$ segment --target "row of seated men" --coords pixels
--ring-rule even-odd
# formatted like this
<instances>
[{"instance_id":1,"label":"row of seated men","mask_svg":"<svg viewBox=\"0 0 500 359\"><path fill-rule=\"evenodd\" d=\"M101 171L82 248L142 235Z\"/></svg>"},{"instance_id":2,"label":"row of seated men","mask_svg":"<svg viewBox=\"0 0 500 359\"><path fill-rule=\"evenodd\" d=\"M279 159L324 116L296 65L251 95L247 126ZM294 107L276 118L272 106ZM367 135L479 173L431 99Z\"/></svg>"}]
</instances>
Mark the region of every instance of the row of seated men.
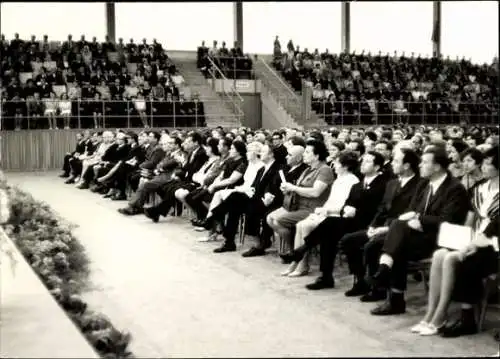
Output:
<instances>
[{"instance_id":1,"label":"row of seated men","mask_svg":"<svg viewBox=\"0 0 500 359\"><path fill-rule=\"evenodd\" d=\"M70 101L64 93L59 100L52 93L51 98L42 100L37 94L33 99L28 101L17 99L2 102L1 113L3 119L2 130L82 128L119 128L142 127L202 127L206 126L205 112L203 103L196 98L188 101L181 97L180 101L173 101L171 96L165 101L155 101L150 98L146 99L140 92L136 98L130 101L125 98L118 98L112 101L103 101L96 94L95 99L85 99L78 101Z\"/></svg>"},{"instance_id":2,"label":"row of seated men","mask_svg":"<svg viewBox=\"0 0 500 359\"><path fill-rule=\"evenodd\" d=\"M254 79L253 70L253 62L249 55L245 56L242 51L237 42L234 42L234 47L230 50L226 48L226 43L222 41L222 46L218 48L218 43L215 39L211 48L205 47L205 41L202 41L201 45L197 50L197 66L204 74L207 78L209 75L209 70L213 66L209 58L213 61L213 62L221 71L224 76L229 79ZM220 79L220 75L217 71L214 75Z\"/></svg>"},{"instance_id":3,"label":"row of seated men","mask_svg":"<svg viewBox=\"0 0 500 359\"><path fill-rule=\"evenodd\" d=\"M408 131L404 129L348 130L313 131L306 133L292 129L273 132L238 130L226 133L220 127L203 135L198 132L148 133L118 133L104 132L102 142L93 153L87 151L98 143L99 134L80 138L77 149L65 157L63 177L71 176L65 183L74 183L79 176L78 188L92 190L115 200L125 200L127 187L135 192L119 212L128 216L144 214L154 222L171 214L182 203L192 210L194 217L191 222L196 231L209 231L205 241L214 241L221 235L224 243L213 251L218 254L237 251L235 239L240 219L244 215L244 234L256 244L242 253L243 257L263 256L271 245L273 235L278 235L288 246L279 256L288 267L280 274L290 277L299 277L309 273L309 258L313 249L319 245L321 276L305 287L311 291L335 287L334 264L339 251L346 255L354 285L344 293L348 297L359 297L362 302L383 302L371 310L372 315L385 316L406 312L405 294L409 262L432 257L428 309L424 318L410 330L424 336L440 334L446 338L476 333L478 329L473 308L483 295L482 279L498 272L498 234L499 182L498 135L489 135L480 146L462 129L450 128L445 136L440 129ZM457 226L470 225L475 236L461 247L439 245L440 229L444 223ZM447 309L452 299L462 303L462 316L456 321L447 321ZM459 141L467 145L461 150L464 172L450 170ZM159 196L161 201L146 206L152 194Z\"/></svg>"}]
</instances>

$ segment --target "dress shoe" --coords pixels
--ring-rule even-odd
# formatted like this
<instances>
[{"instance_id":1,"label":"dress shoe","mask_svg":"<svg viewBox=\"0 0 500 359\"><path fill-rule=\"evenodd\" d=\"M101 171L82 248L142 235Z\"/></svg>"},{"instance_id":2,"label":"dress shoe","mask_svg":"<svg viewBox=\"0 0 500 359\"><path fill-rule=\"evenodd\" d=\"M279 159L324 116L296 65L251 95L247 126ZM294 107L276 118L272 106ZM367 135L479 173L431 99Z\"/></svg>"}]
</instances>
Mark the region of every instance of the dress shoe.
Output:
<instances>
[{"instance_id":1,"label":"dress shoe","mask_svg":"<svg viewBox=\"0 0 500 359\"><path fill-rule=\"evenodd\" d=\"M405 302L403 293L391 293L389 299L379 306L369 312L373 315L381 316L402 314L405 313L406 308L406 304Z\"/></svg>"},{"instance_id":2,"label":"dress shoe","mask_svg":"<svg viewBox=\"0 0 500 359\"><path fill-rule=\"evenodd\" d=\"M109 193L104 194L103 198L110 198L114 196L115 194L115 190L112 189L107 192Z\"/></svg>"},{"instance_id":3,"label":"dress shoe","mask_svg":"<svg viewBox=\"0 0 500 359\"><path fill-rule=\"evenodd\" d=\"M424 321L420 321L420 322L412 327L411 327L410 331L413 333L418 334L420 334L421 331L428 327L430 323L428 323Z\"/></svg>"},{"instance_id":4,"label":"dress shoe","mask_svg":"<svg viewBox=\"0 0 500 359\"><path fill-rule=\"evenodd\" d=\"M242 256L245 257L251 257L262 256L266 254L265 250L263 248L257 247L253 247L243 253Z\"/></svg>"},{"instance_id":5,"label":"dress shoe","mask_svg":"<svg viewBox=\"0 0 500 359\"><path fill-rule=\"evenodd\" d=\"M345 292L345 296L348 297L352 297L364 295L368 293L369 293L370 289L367 283L363 281L356 281L351 289Z\"/></svg>"},{"instance_id":6,"label":"dress shoe","mask_svg":"<svg viewBox=\"0 0 500 359\"><path fill-rule=\"evenodd\" d=\"M76 188L81 189L87 189L89 188L89 184L86 182L84 181L80 183L76 186Z\"/></svg>"},{"instance_id":7,"label":"dress shoe","mask_svg":"<svg viewBox=\"0 0 500 359\"><path fill-rule=\"evenodd\" d=\"M221 247L214 249L213 253L219 253L232 252L236 251L236 245L233 243L231 243L225 242Z\"/></svg>"},{"instance_id":8,"label":"dress shoe","mask_svg":"<svg viewBox=\"0 0 500 359\"><path fill-rule=\"evenodd\" d=\"M297 277L305 276L309 274L309 268L308 266L304 266L301 268L300 264L294 271L289 274L288 273L288 277L294 278Z\"/></svg>"},{"instance_id":9,"label":"dress shoe","mask_svg":"<svg viewBox=\"0 0 500 359\"><path fill-rule=\"evenodd\" d=\"M381 300L385 300L387 297L387 290L380 290L382 289L373 290L373 289L366 294L365 294L360 297L360 301L363 302L376 302Z\"/></svg>"},{"instance_id":10,"label":"dress shoe","mask_svg":"<svg viewBox=\"0 0 500 359\"><path fill-rule=\"evenodd\" d=\"M155 207L151 207L149 208L145 208L143 213L155 223L158 223L159 221L160 215L159 210Z\"/></svg>"},{"instance_id":11,"label":"dress shoe","mask_svg":"<svg viewBox=\"0 0 500 359\"><path fill-rule=\"evenodd\" d=\"M195 218L191 220L191 224L196 227L202 227L202 223L205 222L201 219Z\"/></svg>"},{"instance_id":12,"label":"dress shoe","mask_svg":"<svg viewBox=\"0 0 500 359\"><path fill-rule=\"evenodd\" d=\"M439 326L435 326L434 324L430 323L428 325L422 328L421 329L419 333L422 336L429 336L436 335L442 333L444 326L445 328L445 323L444 323Z\"/></svg>"},{"instance_id":13,"label":"dress shoe","mask_svg":"<svg viewBox=\"0 0 500 359\"><path fill-rule=\"evenodd\" d=\"M70 176L69 173L63 173L58 176L61 178L68 178Z\"/></svg>"},{"instance_id":14,"label":"dress shoe","mask_svg":"<svg viewBox=\"0 0 500 359\"><path fill-rule=\"evenodd\" d=\"M118 209L118 212L125 215L131 216L141 214L141 211L138 209L134 207L129 207L131 206L123 208Z\"/></svg>"},{"instance_id":15,"label":"dress shoe","mask_svg":"<svg viewBox=\"0 0 500 359\"><path fill-rule=\"evenodd\" d=\"M462 317L457 321L453 323L449 326L444 327L441 332L441 336L448 338L453 338L465 335L470 335L478 333L478 330L475 318L473 309L469 309L467 310L462 310Z\"/></svg>"},{"instance_id":16,"label":"dress shoe","mask_svg":"<svg viewBox=\"0 0 500 359\"><path fill-rule=\"evenodd\" d=\"M283 276L287 276L291 273L295 271L298 265L298 262L292 262L288 268L285 271L281 272L282 277Z\"/></svg>"},{"instance_id":17,"label":"dress shoe","mask_svg":"<svg viewBox=\"0 0 500 359\"><path fill-rule=\"evenodd\" d=\"M296 252L292 251L293 252L285 253L279 255L282 260L283 263L285 264L289 264L293 262L300 262L301 258L300 259Z\"/></svg>"},{"instance_id":18,"label":"dress shoe","mask_svg":"<svg viewBox=\"0 0 500 359\"><path fill-rule=\"evenodd\" d=\"M305 287L310 290L318 290L330 288L334 288L335 286L334 279L332 278L328 278L320 277L313 283L307 284Z\"/></svg>"},{"instance_id":19,"label":"dress shoe","mask_svg":"<svg viewBox=\"0 0 500 359\"><path fill-rule=\"evenodd\" d=\"M68 178L64 183L67 184L74 184L75 182L75 178L73 177Z\"/></svg>"}]
</instances>

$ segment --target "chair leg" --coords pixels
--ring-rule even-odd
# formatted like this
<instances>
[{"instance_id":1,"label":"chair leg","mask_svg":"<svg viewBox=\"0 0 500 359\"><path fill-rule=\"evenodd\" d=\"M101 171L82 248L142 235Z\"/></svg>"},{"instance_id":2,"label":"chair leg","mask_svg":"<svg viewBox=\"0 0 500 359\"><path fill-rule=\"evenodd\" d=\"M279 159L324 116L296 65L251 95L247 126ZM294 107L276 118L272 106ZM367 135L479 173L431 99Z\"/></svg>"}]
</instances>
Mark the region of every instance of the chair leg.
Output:
<instances>
[{"instance_id":1,"label":"chair leg","mask_svg":"<svg viewBox=\"0 0 500 359\"><path fill-rule=\"evenodd\" d=\"M488 278L484 279L483 282L484 289L483 292L483 296L481 299L479 304L478 319L477 323L478 327L478 331L481 332L483 329L484 319L485 319L488 303L489 296L491 292L492 286L493 284L494 286L494 282L495 281L488 277Z\"/></svg>"}]
</instances>

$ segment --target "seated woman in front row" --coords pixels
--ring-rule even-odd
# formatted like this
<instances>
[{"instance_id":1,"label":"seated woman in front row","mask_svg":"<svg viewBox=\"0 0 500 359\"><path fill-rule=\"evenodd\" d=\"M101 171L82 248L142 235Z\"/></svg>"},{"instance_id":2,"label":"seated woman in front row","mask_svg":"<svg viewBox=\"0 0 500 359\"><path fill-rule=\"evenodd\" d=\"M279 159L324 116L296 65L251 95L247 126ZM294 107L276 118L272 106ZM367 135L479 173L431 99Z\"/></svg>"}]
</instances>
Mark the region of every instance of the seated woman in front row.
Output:
<instances>
[{"instance_id":1,"label":"seated woman in front row","mask_svg":"<svg viewBox=\"0 0 500 359\"><path fill-rule=\"evenodd\" d=\"M473 215L472 222L474 238L466 248L458 251L441 248L434 252L430 274L430 285L427 313L422 321L410 329L413 332L422 335L434 335L439 333L444 337L455 337L472 334L478 331L474 313L473 305L479 302L483 294L483 279L498 272L498 256L499 200L499 164L498 145L485 153L482 166L483 181L477 183L471 190ZM451 299L462 304L462 311L461 318L450 326L445 326L447 312Z\"/></svg>"}]
</instances>

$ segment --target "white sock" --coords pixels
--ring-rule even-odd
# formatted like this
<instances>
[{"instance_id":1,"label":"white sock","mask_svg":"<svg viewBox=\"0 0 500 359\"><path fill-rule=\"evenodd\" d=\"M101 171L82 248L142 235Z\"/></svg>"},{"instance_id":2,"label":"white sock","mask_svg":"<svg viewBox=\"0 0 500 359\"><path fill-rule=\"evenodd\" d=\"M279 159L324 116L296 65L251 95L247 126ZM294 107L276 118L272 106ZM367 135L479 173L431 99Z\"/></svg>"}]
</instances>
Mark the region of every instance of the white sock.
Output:
<instances>
[{"instance_id":1,"label":"white sock","mask_svg":"<svg viewBox=\"0 0 500 359\"><path fill-rule=\"evenodd\" d=\"M383 264L387 265L390 268L392 268L394 262L391 256L387 254L383 253L380 258L379 263L379 264Z\"/></svg>"}]
</instances>

